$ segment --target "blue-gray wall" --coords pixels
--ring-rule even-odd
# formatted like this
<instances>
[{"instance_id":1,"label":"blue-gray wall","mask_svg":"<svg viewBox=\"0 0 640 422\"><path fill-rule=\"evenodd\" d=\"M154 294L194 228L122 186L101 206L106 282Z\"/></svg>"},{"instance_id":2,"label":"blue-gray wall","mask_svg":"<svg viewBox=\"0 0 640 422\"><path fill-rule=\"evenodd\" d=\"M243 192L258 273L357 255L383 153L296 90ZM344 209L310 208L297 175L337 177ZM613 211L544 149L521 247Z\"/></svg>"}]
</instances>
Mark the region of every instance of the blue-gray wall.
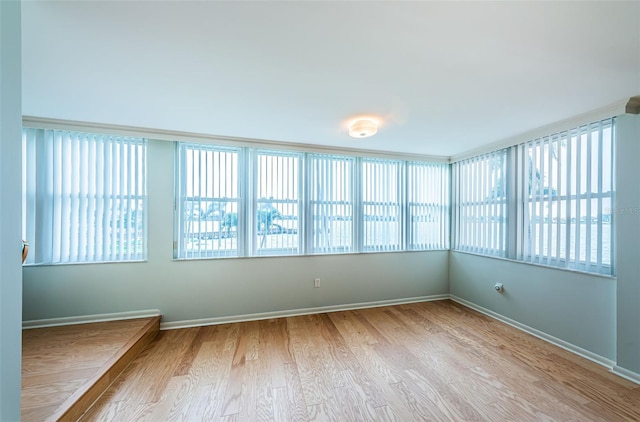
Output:
<instances>
[{"instance_id":1,"label":"blue-gray wall","mask_svg":"<svg viewBox=\"0 0 640 422\"><path fill-rule=\"evenodd\" d=\"M21 324L22 292L20 259L21 241L20 223L21 219L21 125L21 5L19 1L0 1L0 196L2 204L0 208L0 422L20 421L21 353Z\"/></svg>"},{"instance_id":2,"label":"blue-gray wall","mask_svg":"<svg viewBox=\"0 0 640 422\"><path fill-rule=\"evenodd\" d=\"M616 335L616 283L614 279L499 259L451 251L450 260L450 286L451 294L579 347L614 362L616 355L615 347ZM495 292L494 285L499 282L504 284L504 293Z\"/></svg>"},{"instance_id":3,"label":"blue-gray wall","mask_svg":"<svg viewBox=\"0 0 640 422\"><path fill-rule=\"evenodd\" d=\"M433 252L418 252L301 257L249 258L188 261L171 261L170 256L163 259L150 256L148 262L144 263L34 267L24 269L24 320L31 320L152 309L160 309L164 322L172 322L337 305L444 294L448 294L447 251ZM321 278L321 286L318 290L312 286L315 277Z\"/></svg>"},{"instance_id":4,"label":"blue-gray wall","mask_svg":"<svg viewBox=\"0 0 640 422\"><path fill-rule=\"evenodd\" d=\"M617 302L617 366L640 375L640 115L624 115L617 119L616 125L617 151L617 160L616 181L617 185L616 212Z\"/></svg>"}]
</instances>

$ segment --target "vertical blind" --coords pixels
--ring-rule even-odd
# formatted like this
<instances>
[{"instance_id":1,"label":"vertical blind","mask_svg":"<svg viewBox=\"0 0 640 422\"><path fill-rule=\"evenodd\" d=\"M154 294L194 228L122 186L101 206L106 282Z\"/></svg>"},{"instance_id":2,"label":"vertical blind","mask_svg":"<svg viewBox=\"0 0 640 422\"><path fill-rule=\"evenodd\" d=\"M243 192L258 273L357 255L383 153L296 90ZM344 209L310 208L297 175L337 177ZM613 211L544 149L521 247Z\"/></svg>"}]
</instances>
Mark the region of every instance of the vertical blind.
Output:
<instances>
[{"instance_id":1,"label":"vertical blind","mask_svg":"<svg viewBox=\"0 0 640 422\"><path fill-rule=\"evenodd\" d=\"M344 253L353 251L354 237L353 228L354 218L354 158L316 154L309 154L308 159L309 189L309 220L311 224L311 245L306 249L311 253Z\"/></svg>"},{"instance_id":2,"label":"vertical blind","mask_svg":"<svg viewBox=\"0 0 640 422\"><path fill-rule=\"evenodd\" d=\"M449 249L449 218L450 213L449 202L449 165L419 162L407 162L407 208L409 227L408 249L416 250L433 249Z\"/></svg>"},{"instance_id":3,"label":"vertical blind","mask_svg":"<svg viewBox=\"0 0 640 422\"><path fill-rule=\"evenodd\" d=\"M451 164L441 164L181 143L177 146L176 256L180 258L315 253L447 249L449 236L449 196L451 192L453 226L451 232L453 249L605 274L614 274L614 119L608 119ZM58 130L24 128L23 133L23 236L33 244L27 263L38 264L145 260L147 247L146 139Z\"/></svg>"},{"instance_id":4,"label":"vertical blind","mask_svg":"<svg viewBox=\"0 0 640 422\"><path fill-rule=\"evenodd\" d=\"M302 158L300 153L294 153L263 151L257 151L255 185L255 211L257 223L253 238L255 255L299 254L301 250L300 221L301 217L300 212L302 206L301 181L302 173L300 169Z\"/></svg>"},{"instance_id":5,"label":"vertical blind","mask_svg":"<svg viewBox=\"0 0 640 422\"><path fill-rule=\"evenodd\" d=\"M614 275L614 180L614 118L600 121L529 141L509 148L452 164L454 219L452 242L454 249L489 255L502 256L527 262L605 274Z\"/></svg>"},{"instance_id":6,"label":"vertical blind","mask_svg":"<svg viewBox=\"0 0 640 422\"><path fill-rule=\"evenodd\" d=\"M453 243L454 249L496 256L506 256L507 222L507 150L505 149L454 163L452 167L454 185L452 194L453 198L455 226L453 233Z\"/></svg>"},{"instance_id":7,"label":"vertical blind","mask_svg":"<svg viewBox=\"0 0 640 422\"><path fill-rule=\"evenodd\" d=\"M403 222L401 204L403 200L404 187L404 181L402 173L403 163L399 161L376 159L362 159L362 188L361 192L362 200L362 251L391 251L400 250L403 246Z\"/></svg>"},{"instance_id":8,"label":"vertical blind","mask_svg":"<svg viewBox=\"0 0 640 422\"><path fill-rule=\"evenodd\" d=\"M179 147L178 182L178 228L177 257L237 256L242 240L238 235L238 225L243 222L243 216L240 210L241 205L240 196L240 160L241 149L194 144L180 143Z\"/></svg>"},{"instance_id":9,"label":"vertical blind","mask_svg":"<svg viewBox=\"0 0 640 422\"><path fill-rule=\"evenodd\" d=\"M449 213L449 197L450 175L448 164L417 162L300 152L179 143L177 165L176 229L175 256L179 258L198 258L228 256L322 254L408 250L448 249L450 220Z\"/></svg>"},{"instance_id":10,"label":"vertical blind","mask_svg":"<svg viewBox=\"0 0 640 422\"><path fill-rule=\"evenodd\" d=\"M146 221L147 205L146 182L146 140L135 138L66 131L27 128L23 130L23 206L25 211L23 223L23 236L30 241L32 248L27 263L43 264L140 260L146 258Z\"/></svg>"},{"instance_id":11,"label":"vertical blind","mask_svg":"<svg viewBox=\"0 0 640 422\"><path fill-rule=\"evenodd\" d=\"M521 168L521 188L525 195L523 210L524 230L521 247L523 260L531 262L601 273L612 273L613 252L612 209L614 170L613 164L614 146L612 134L613 120L607 119L557 134L533 140L518 146L518 157Z\"/></svg>"}]
</instances>

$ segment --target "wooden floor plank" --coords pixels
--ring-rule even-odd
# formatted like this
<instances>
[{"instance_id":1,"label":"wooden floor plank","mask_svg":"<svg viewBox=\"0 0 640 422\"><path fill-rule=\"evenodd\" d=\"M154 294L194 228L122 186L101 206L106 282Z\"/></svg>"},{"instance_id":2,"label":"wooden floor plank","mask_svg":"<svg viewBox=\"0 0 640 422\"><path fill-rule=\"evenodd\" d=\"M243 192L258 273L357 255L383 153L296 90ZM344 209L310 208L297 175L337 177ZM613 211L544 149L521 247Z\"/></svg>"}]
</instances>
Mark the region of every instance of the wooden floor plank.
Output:
<instances>
[{"instance_id":1,"label":"wooden floor plank","mask_svg":"<svg viewBox=\"0 0 640 422\"><path fill-rule=\"evenodd\" d=\"M331 359L326 348L321 340L321 334L317 314L287 319L291 341L291 349L298 367L298 372L306 402L308 406L322 403L330 397L333 386L333 381L336 364L335 360Z\"/></svg>"},{"instance_id":2,"label":"wooden floor plank","mask_svg":"<svg viewBox=\"0 0 640 422\"><path fill-rule=\"evenodd\" d=\"M374 421L387 422L395 422L399 420L395 415L392 409L388 406L382 406L374 409L375 415Z\"/></svg>"},{"instance_id":3,"label":"wooden floor plank","mask_svg":"<svg viewBox=\"0 0 640 422\"><path fill-rule=\"evenodd\" d=\"M308 406L309 421L320 422L336 421L338 419L337 414L336 416L330 411L334 408L329 406L324 402Z\"/></svg>"},{"instance_id":4,"label":"wooden floor plank","mask_svg":"<svg viewBox=\"0 0 640 422\"><path fill-rule=\"evenodd\" d=\"M599 366L509 326L449 301L440 301L231 324L165 332L136 359L82 421L162 420L261 421L333 421L514 420L593 421L640 420L640 387L609 373Z\"/></svg>"},{"instance_id":5,"label":"wooden floor plank","mask_svg":"<svg viewBox=\"0 0 640 422\"><path fill-rule=\"evenodd\" d=\"M134 319L23 330L22 385L22 397L23 421L64 420L77 420L106 389L120 373L152 340L158 334L160 317Z\"/></svg>"}]
</instances>

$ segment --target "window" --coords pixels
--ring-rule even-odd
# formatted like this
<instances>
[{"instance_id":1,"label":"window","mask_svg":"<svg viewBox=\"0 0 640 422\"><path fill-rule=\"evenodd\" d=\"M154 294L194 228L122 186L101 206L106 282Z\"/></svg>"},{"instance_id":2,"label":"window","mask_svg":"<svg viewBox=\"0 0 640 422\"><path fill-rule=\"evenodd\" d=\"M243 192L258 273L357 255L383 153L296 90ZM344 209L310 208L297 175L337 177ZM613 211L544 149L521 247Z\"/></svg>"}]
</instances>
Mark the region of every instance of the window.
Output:
<instances>
[{"instance_id":1,"label":"window","mask_svg":"<svg viewBox=\"0 0 640 422\"><path fill-rule=\"evenodd\" d=\"M178 213L177 257L238 256L242 245L242 238L238 233L238 226L242 227L243 219L241 197L240 167L241 163L241 149L203 145L180 143L178 149Z\"/></svg>"},{"instance_id":2,"label":"window","mask_svg":"<svg viewBox=\"0 0 640 422\"><path fill-rule=\"evenodd\" d=\"M596 273L613 274L613 251L614 165L613 118L601 121L530 141L504 150L458 162L452 165L454 213L453 248L458 250L505 257L533 263L567 268Z\"/></svg>"},{"instance_id":3,"label":"window","mask_svg":"<svg viewBox=\"0 0 640 422\"><path fill-rule=\"evenodd\" d=\"M308 160L309 178L309 210L311 226L310 233L311 244L307 249L312 253L342 253L354 251L353 233L354 221L354 169L355 158L315 154L309 154Z\"/></svg>"},{"instance_id":4,"label":"window","mask_svg":"<svg viewBox=\"0 0 640 422\"><path fill-rule=\"evenodd\" d=\"M507 150L503 150L454 163L452 168L454 184L453 194L455 226L453 240L454 249L496 256L506 256L507 244Z\"/></svg>"},{"instance_id":5,"label":"window","mask_svg":"<svg viewBox=\"0 0 640 422\"><path fill-rule=\"evenodd\" d=\"M146 258L146 215L147 209L146 180L146 141L142 139L66 131L27 128L23 130L23 205L25 212L23 223L23 236L31 242L31 252L26 263L43 264L142 260Z\"/></svg>"},{"instance_id":6,"label":"window","mask_svg":"<svg viewBox=\"0 0 640 422\"><path fill-rule=\"evenodd\" d=\"M175 257L191 259L214 257L290 255L412 250L448 249L449 233L449 164L440 164L326 154L182 143L178 143L177 149Z\"/></svg>"},{"instance_id":7,"label":"window","mask_svg":"<svg viewBox=\"0 0 640 422\"><path fill-rule=\"evenodd\" d=\"M299 254L301 250L300 238L300 210L302 206L301 181L301 154L280 152L258 151L256 155L255 202L255 214L256 218L254 236L253 234L254 250L255 255Z\"/></svg>"},{"instance_id":8,"label":"window","mask_svg":"<svg viewBox=\"0 0 640 422\"><path fill-rule=\"evenodd\" d=\"M554 135L534 140L518 146L519 165L523 169L520 175L525 199L523 210L523 232L521 248L522 259L531 262L610 274L613 254L612 234L613 162L612 120L608 119Z\"/></svg>"},{"instance_id":9,"label":"window","mask_svg":"<svg viewBox=\"0 0 640 422\"><path fill-rule=\"evenodd\" d=\"M407 167L407 206L409 227L408 234L408 249L416 250L435 249L449 249L449 165L418 162L408 162Z\"/></svg>"},{"instance_id":10,"label":"window","mask_svg":"<svg viewBox=\"0 0 640 422\"><path fill-rule=\"evenodd\" d=\"M391 251L403 249L402 226L402 198L404 182L402 175L403 162L378 159L362 159L362 188L361 192L362 198L362 251Z\"/></svg>"}]
</instances>

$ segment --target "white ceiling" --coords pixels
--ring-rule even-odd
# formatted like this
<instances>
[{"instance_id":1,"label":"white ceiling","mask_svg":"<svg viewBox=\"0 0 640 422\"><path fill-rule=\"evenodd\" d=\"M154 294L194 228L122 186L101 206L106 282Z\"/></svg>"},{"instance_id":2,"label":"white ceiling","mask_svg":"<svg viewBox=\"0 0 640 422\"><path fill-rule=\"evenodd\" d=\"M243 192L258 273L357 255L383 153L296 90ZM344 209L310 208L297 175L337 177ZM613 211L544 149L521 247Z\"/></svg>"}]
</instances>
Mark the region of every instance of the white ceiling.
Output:
<instances>
[{"instance_id":1,"label":"white ceiling","mask_svg":"<svg viewBox=\"0 0 640 422\"><path fill-rule=\"evenodd\" d=\"M303 2L52 2L23 1L23 115L281 141L425 154L451 156L640 94L640 2ZM375 137L357 140L347 137L346 124L350 117L364 114L378 116L384 123Z\"/></svg>"}]
</instances>

